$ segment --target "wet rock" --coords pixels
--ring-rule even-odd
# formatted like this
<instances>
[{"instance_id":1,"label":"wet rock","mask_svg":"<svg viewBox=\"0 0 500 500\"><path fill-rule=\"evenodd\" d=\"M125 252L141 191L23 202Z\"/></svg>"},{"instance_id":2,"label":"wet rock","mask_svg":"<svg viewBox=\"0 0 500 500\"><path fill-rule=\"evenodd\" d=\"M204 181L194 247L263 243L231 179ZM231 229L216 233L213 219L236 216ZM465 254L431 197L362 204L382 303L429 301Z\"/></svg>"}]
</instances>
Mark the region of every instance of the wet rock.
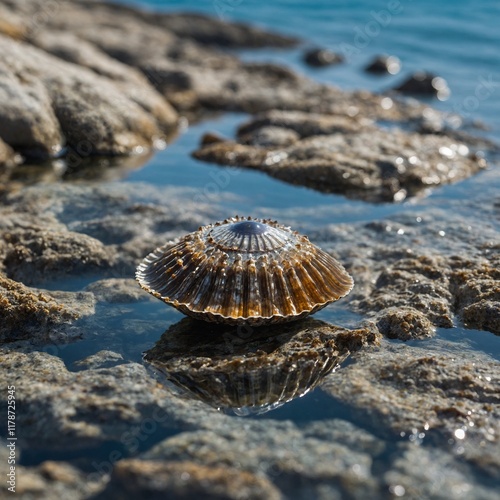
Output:
<instances>
[{"instance_id":1,"label":"wet rock","mask_svg":"<svg viewBox=\"0 0 500 500\"><path fill-rule=\"evenodd\" d=\"M338 64L344 61L344 57L341 55L327 49L312 49L305 52L303 56L304 62L310 66L317 67L321 67L333 65Z\"/></svg>"},{"instance_id":2,"label":"wet rock","mask_svg":"<svg viewBox=\"0 0 500 500\"><path fill-rule=\"evenodd\" d=\"M396 91L407 94L430 96L436 97L441 100L447 99L450 93L447 82L442 78L431 73L423 72L416 72L410 76L400 85L394 88Z\"/></svg>"},{"instance_id":3,"label":"wet rock","mask_svg":"<svg viewBox=\"0 0 500 500\"><path fill-rule=\"evenodd\" d=\"M351 116L358 115L369 116L375 119L400 120L419 119L428 107L419 104L401 101L363 91L346 92L327 85L317 83L290 70L273 64L246 63L216 47L231 47L288 46L295 40L236 23L227 23L196 14L172 14L150 13L124 6L119 7L98 2L85 5L75 2L61 4L37 26L27 26L27 39L32 43L58 56L101 74L123 88L124 82L117 81L127 72L123 66L132 66L143 72L153 86L184 114L196 119L208 111L218 110L241 111L254 113L274 109L310 111ZM44 8L38 0L31 0L21 3L8 0L8 8L25 19L33 18ZM132 99L148 109L154 108L155 98L141 98L136 91ZM126 83L127 94L137 84ZM149 87L145 94L152 94Z\"/></svg>"},{"instance_id":4,"label":"wet rock","mask_svg":"<svg viewBox=\"0 0 500 500\"><path fill-rule=\"evenodd\" d=\"M63 338L80 333L72 332L69 326L78 318L94 314L94 298L91 294L80 292L68 292L56 291L52 292L33 289L0 275L0 342L10 342L25 339L29 339L35 342L42 341L50 335L51 339Z\"/></svg>"},{"instance_id":5,"label":"wet rock","mask_svg":"<svg viewBox=\"0 0 500 500\"><path fill-rule=\"evenodd\" d=\"M144 359L163 374L169 380L197 398L216 408L239 415L264 413L300 396L313 389L330 372L336 368L349 354L370 343L378 343L377 335L368 329L349 330L311 319L283 325L262 327L209 325L190 319L184 319L168 329L156 345L145 353Z\"/></svg>"},{"instance_id":6,"label":"wet rock","mask_svg":"<svg viewBox=\"0 0 500 500\"><path fill-rule=\"evenodd\" d=\"M417 310L410 307L400 307L398 308L387 308L376 318L376 325L379 331L385 336L392 339L409 340L417 338L423 338L432 336L435 327L425 315Z\"/></svg>"},{"instance_id":7,"label":"wet rock","mask_svg":"<svg viewBox=\"0 0 500 500\"><path fill-rule=\"evenodd\" d=\"M3 254L3 264L10 278L28 284L45 282L54 280L68 274L77 275L97 273L102 269L111 269L114 265L115 257L111 249L107 248L99 241L86 235L74 232L45 230L41 227L36 229L12 231L3 234L4 245Z\"/></svg>"},{"instance_id":8,"label":"wet rock","mask_svg":"<svg viewBox=\"0 0 500 500\"><path fill-rule=\"evenodd\" d=\"M264 126L254 131L241 137L241 141L245 144L253 145L254 146L267 148L268 147L286 147L293 144L299 139L299 135L295 131L277 126ZM202 142L202 146L207 145Z\"/></svg>"},{"instance_id":9,"label":"wet rock","mask_svg":"<svg viewBox=\"0 0 500 500\"><path fill-rule=\"evenodd\" d=\"M274 500L282 499L279 492L270 481L256 475L229 467L209 467L186 461L182 462L149 461L145 460L123 460L118 462L112 473L110 481L105 490L95 499L120 499L135 496L151 499L164 499L166 494L177 499L201 498L206 499L255 499L268 498Z\"/></svg>"},{"instance_id":10,"label":"wet rock","mask_svg":"<svg viewBox=\"0 0 500 500\"><path fill-rule=\"evenodd\" d=\"M460 312L465 325L470 328L485 330L500 334L500 260L497 255L492 256L489 260L478 265L467 261L453 268L450 277L450 287L456 298L457 308Z\"/></svg>"},{"instance_id":11,"label":"wet rock","mask_svg":"<svg viewBox=\"0 0 500 500\"><path fill-rule=\"evenodd\" d=\"M398 448L396 456L388 472L384 473L384 480L387 485L387 490L395 497L401 496L411 498L430 498L442 500L446 500L451 497L456 498L475 498L487 500L493 500L496 495L494 483L477 476L472 468L461 459L460 454L454 455L437 448L430 448L411 443L400 443Z\"/></svg>"},{"instance_id":12,"label":"wet rock","mask_svg":"<svg viewBox=\"0 0 500 500\"><path fill-rule=\"evenodd\" d=\"M94 449L101 443L111 444L113 450L118 450L119 457L114 456L112 463L131 452L135 452L153 435L160 436L171 435L181 425L188 429L190 419L211 421L211 413L204 404L202 408L193 401L189 404L155 382L141 365L133 362L107 368L91 369L74 372L68 371L60 358L43 352L20 352L19 345L16 351L1 350L2 390L6 390L7 383L16 385L16 402L20 408L16 415L16 425L24 430L18 441L19 446L32 450ZM65 350L63 346L51 346L58 354ZM100 471L92 468L92 473ZM219 415L214 409L215 418Z\"/></svg>"},{"instance_id":13,"label":"wet rock","mask_svg":"<svg viewBox=\"0 0 500 500\"><path fill-rule=\"evenodd\" d=\"M269 478L286 498L320 498L323 491L326 498L340 498L348 496L352 498L377 497L377 484L370 471L372 462L366 451L353 450L342 442L325 440L323 436L312 431L307 436L307 426L302 431L289 422L279 422L271 420L261 422L248 421L247 431L223 429L183 433L166 440L154 447L143 455L146 460L191 461L210 467L219 467L237 463L239 469L248 473L262 475ZM323 420L324 426L329 429L336 428L337 420ZM358 429L351 426L348 431L357 433Z\"/></svg>"},{"instance_id":14,"label":"wet rock","mask_svg":"<svg viewBox=\"0 0 500 500\"><path fill-rule=\"evenodd\" d=\"M63 145L63 135L70 153L86 156L101 154L122 154L136 152L138 148L146 149L152 147L154 141L170 133L176 128L177 117L174 111L144 82L143 86L128 84L126 95L123 91L126 84L117 85L111 80L82 67L67 63L27 44L1 37L0 48L3 55L0 65L4 71L1 121L5 125L0 130L0 136L15 149L27 154L54 155ZM29 119L20 118L30 110ZM31 107L38 113L32 114Z\"/></svg>"},{"instance_id":15,"label":"wet rock","mask_svg":"<svg viewBox=\"0 0 500 500\"><path fill-rule=\"evenodd\" d=\"M88 285L84 290L93 293L97 300L101 302L116 303L130 303L144 300L148 300L149 296L142 291L135 280L131 278L109 278L111 279L100 280Z\"/></svg>"},{"instance_id":16,"label":"wet rock","mask_svg":"<svg viewBox=\"0 0 500 500\"><path fill-rule=\"evenodd\" d=\"M355 116L329 115L296 111L287 111L273 110L268 112L258 114L246 122L241 125L238 129L237 135L240 140L253 133L257 133L263 129L282 129L282 133L291 132L297 134L297 138L303 138L320 135L329 135L337 133L349 134L362 130L374 130L373 120L363 117Z\"/></svg>"},{"instance_id":17,"label":"wet rock","mask_svg":"<svg viewBox=\"0 0 500 500\"><path fill-rule=\"evenodd\" d=\"M87 369L109 368L121 364L125 363L123 356L121 354L111 351L107 350L103 350L94 354L76 362L75 361L75 366L81 369Z\"/></svg>"},{"instance_id":18,"label":"wet rock","mask_svg":"<svg viewBox=\"0 0 500 500\"><path fill-rule=\"evenodd\" d=\"M201 139L201 144L205 145L217 143L221 142L225 142L227 139L217 133L213 132L208 132L204 134L203 135Z\"/></svg>"},{"instance_id":19,"label":"wet rock","mask_svg":"<svg viewBox=\"0 0 500 500\"><path fill-rule=\"evenodd\" d=\"M62 133L54 111L49 93L42 83L28 69L24 78L20 78L10 69L22 65L13 49L18 46L18 42L0 36L0 50L4 54L0 62L0 101L1 105L0 124L0 137L11 147L31 156L52 156L61 150L63 143ZM7 61L7 53L12 53L13 60Z\"/></svg>"},{"instance_id":20,"label":"wet rock","mask_svg":"<svg viewBox=\"0 0 500 500\"><path fill-rule=\"evenodd\" d=\"M365 312L383 311L378 317L377 324L381 332L392 338L407 340L414 336L432 336L435 326L449 328L453 326L453 314L459 315L467 327L486 330L499 334L499 309L500 299L498 283L498 259L494 256L472 260L456 256L445 258L423 256L415 259L400 259L380 273L373 289L360 301L354 300L354 308Z\"/></svg>"},{"instance_id":21,"label":"wet rock","mask_svg":"<svg viewBox=\"0 0 500 500\"><path fill-rule=\"evenodd\" d=\"M75 500L83 500L92 496L103 488L99 481L88 479L87 475L77 468L67 463L59 461L46 461L35 467L25 467L16 463L16 482L15 495L25 499L30 499L51 500L55 498L65 498ZM4 480L0 486L0 493L4 493L5 497L12 493L7 490L8 484Z\"/></svg>"},{"instance_id":22,"label":"wet rock","mask_svg":"<svg viewBox=\"0 0 500 500\"><path fill-rule=\"evenodd\" d=\"M0 181L4 181L8 179L12 170L17 164L21 163L21 159L20 155L17 155L0 137Z\"/></svg>"},{"instance_id":23,"label":"wet rock","mask_svg":"<svg viewBox=\"0 0 500 500\"><path fill-rule=\"evenodd\" d=\"M365 67L365 71L370 73L377 74L389 74L394 75L400 72L401 66L401 62L398 58L394 56L381 55L376 57Z\"/></svg>"},{"instance_id":24,"label":"wet rock","mask_svg":"<svg viewBox=\"0 0 500 500\"><path fill-rule=\"evenodd\" d=\"M377 435L383 434L393 439L395 435L413 435L412 441L424 439L457 453L476 470L477 477L484 473L491 477L499 478L500 450L499 441L500 431L500 402L496 388L500 380L500 373L495 362L489 356L461 351L453 353L401 345L385 344L383 349L363 352L362 356L353 355L356 361L344 369L330 375L322 386L324 390L355 408L360 418L369 422L370 428L377 429Z\"/></svg>"},{"instance_id":25,"label":"wet rock","mask_svg":"<svg viewBox=\"0 0 500 500\"><path fill-rule=\"evenodd\" d=\"M39 185L16 191L0 193L0 263L8 277L29 284L57 280L71 272L73 276L132 277L138 261L151 250L220 216L219 209L220 196L209 196L191 189L167 188L157 189L143 185L140 189L135 185L118 183L98 187L70 184Z\"/></svg>"},{"instance_id":26,"label":"wet rock","mask_svg":"<svg viewBox=\"0 0 500 500\"><path fill-rule=\"evenodd\" d=\"M401 130L383 130L372 125L369 121L301 113L274 112L258 116L252 121L243 125L239 131L241 143L229 141L206 145L192 153L195 158L224 165L239 166L259 170L289 183L303 185L325 192L332 192L369 201L402 201L408 196L415 196L424 189L466 178L484 168L487 164L470 152L469 147L443 135L409 133ZM298 133L302 138L289 145L282 146L259 138L259 131L264 129L264 138L269 126L278 127ZM293 140L290 134L285 142Z\"/></svg>"}]
</instances>

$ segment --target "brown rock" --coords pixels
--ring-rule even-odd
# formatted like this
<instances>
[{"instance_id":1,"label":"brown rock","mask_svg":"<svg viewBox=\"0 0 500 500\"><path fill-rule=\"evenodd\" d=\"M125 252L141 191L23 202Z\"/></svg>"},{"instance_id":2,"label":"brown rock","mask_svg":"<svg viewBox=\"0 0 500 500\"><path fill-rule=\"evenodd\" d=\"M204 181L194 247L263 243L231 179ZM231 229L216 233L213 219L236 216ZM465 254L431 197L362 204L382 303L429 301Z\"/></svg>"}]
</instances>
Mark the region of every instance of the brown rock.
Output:
<instances>
[{"instance_id":1,"label":"brown rock","mask_svg":"<svg viewBox=\"0 0 500 500\"><path fill-rule=\"evenodd\" d=\"M151 147L155 141L176 128L176 115L144 81L142 88L132 83L118 84L85 68L67 63L27 44L0 37L0 50L3 55L0 64L4 69L3 86L4 92L0 94L2 105L2 122L5 126L0 129L0 136L14 148L30 154L52 155L62 147L62 134L71 153L85 156L101 154L121 154L137 152L138 148L146 149ZM20 118L30 109L29 119ZM32 113L31 108L39 111L39 116ZM130 97L123 92L124 84ZM28 101L32 102L32 107L28 106Z\"/></svg>"},{"instance_id":2,"label":"brown rock","mask_svg":"<svg viewBox=\"0 0 500 500\"><path fill-rule=\"evenodd\" d=\"M247 472L228 467L214 467L199 465L189 461L179 462L154 461L130 459L118 462L112 473L110 481L106 488L97 498L102 499L122 499L134 496L156 500L168 498L183 499L197 498L218 500L241 499L241 498L258 500L264 498L274 500L282 498L280 493L270 481Z\"/></svg>"},{"instance_id":3,"label":"brown rock","mask_svg":"<svg viewBox=\"0 0 500 500\"><path fill-rule=\"evenodd\" d=\"M500 399L496 388L500 382L500 373L497 363L487 356L458 350L455 354L401 345L387 344L381 350L365 350L361 356L354 356L356 362L328 377L322 387L329 393L355 408L360 418L370 422L371 426L387 436L414 434L414 439L422 439L452 447L460 447L463 459L475 465L493 477L499 477L500 449L499 443L500 429Z\"/></svg>"},{"instance_id":4,"label":"brown rock","mask_svg":"<svg viewBox=\"0 0 500 500\"><path fill-rule=\"evenodd\" d=\"M28 338L34 341L41 340L50 333L52 339L63 336L64 329L78 318L94 314L94 299L92 294L80 292L51 292L33 289L0 275L0 342L10 342Z\"/></svg>"},{"instance_id":5,"label":"brown rock","mask_svg":"<svg viewBox=\"0 0 500 500\"><path fill-rule=\"evenodd\" d=\"M252 145L229 142L205 145L193 153L195 158L224 165L239 166L259 170L289 183L303 185L325 192L333 192L370 201L401 201L408 196L414 196L426 188L452 182L468 177L485 167L486 163L477 159L465 144L456 144L455 139L440 135L424 135L396 130L385 130L377 128L366 121L302 113L275 112L258 116L254 122L247 123L240 129L241 141ZM270 126L290 129L305 138L291 142L292 138L283 144L276 141L263 141L258 139L257 131Z\"/></svg>"}]
</instances>

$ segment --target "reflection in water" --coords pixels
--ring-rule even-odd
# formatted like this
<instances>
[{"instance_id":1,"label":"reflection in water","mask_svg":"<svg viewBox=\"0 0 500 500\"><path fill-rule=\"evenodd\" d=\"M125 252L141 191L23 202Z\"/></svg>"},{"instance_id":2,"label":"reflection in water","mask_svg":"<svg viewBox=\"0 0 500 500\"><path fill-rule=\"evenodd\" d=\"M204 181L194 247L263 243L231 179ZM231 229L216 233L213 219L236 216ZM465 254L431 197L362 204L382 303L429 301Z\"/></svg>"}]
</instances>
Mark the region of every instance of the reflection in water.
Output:
<instances>
[{"instance_id":1,"label":"reflection in water","mask_svg":"<svg viewBox=\"0 0 500 500\"><path fill-rule=\"evenodd\" d=\"M41 182L57 182L61 180L72 181L78 180L91 181L111 181L123 179L131 171L141 168L152 156L153 152L149 151L140 154L112 157L103 157L91 156L79 159L74 165L65 158L55 159L39 163L24 164L9 171L9 175L0 179L4 182L8 182L27 184L33 184Z\"/></svg>"},{"instance_id":2,"label":"reflection in water","mask_svg":"<svg viewBox=\"0 0 500 500\"><path fill-rule=\"evenodd\" d=\"M172 382L193 396L226 413L244 415L264 413L305 394L319 384L323 378L337 368L350 352L357 350L366 342L374 339L374 334L366 329L350 330L310 318L289 324L257 327L217 325L185 318L168 329L154 347L144 354L145 361Z\"/></svg>"}]
</instances>

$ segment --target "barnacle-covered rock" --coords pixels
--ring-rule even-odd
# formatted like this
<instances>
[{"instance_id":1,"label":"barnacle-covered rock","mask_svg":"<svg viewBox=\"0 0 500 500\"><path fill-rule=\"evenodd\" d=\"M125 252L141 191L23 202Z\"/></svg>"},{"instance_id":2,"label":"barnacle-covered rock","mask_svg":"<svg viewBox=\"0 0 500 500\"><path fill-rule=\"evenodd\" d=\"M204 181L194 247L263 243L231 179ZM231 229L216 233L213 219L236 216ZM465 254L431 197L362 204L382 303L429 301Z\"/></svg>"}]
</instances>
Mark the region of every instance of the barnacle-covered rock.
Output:
<instances>
[{"instance_id":1,"label":"barnacle-covered rock","mask_svg":"<svg viewBox=\"0 0 500 500\"><path fill-rule=\"evenodd\" d=\"M282 322L299 319L315 312L349 293L353 285L353 279L333 257L309 242L308 238L272 220L235 217L214 224L201 227L197 231L157 249L147 256L137 268L136 277L142 288L189 316L207 321L232 324L242 323L255 324Z\"/></svg>"}]
</instances>

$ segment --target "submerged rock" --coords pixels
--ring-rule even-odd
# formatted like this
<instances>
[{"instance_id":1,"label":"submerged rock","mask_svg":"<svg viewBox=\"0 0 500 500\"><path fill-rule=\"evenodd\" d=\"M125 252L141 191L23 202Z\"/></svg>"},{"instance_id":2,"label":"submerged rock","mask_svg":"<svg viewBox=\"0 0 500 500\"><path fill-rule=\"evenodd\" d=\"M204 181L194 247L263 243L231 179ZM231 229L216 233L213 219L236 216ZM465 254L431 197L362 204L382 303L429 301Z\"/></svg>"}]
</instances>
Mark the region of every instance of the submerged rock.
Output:
<instances>
[{"instance_id":1,"label":"submerged rock","mask_svg":"<svg viewBox=\"0 0 500 500\"><path fill-rule=\"evenodd\" d=\"M224 165L239 166L259 170L289 183L303 185L325 192L331 192L369 201L402 201L408 196L415 196L427 188L458 181L471 175L486 167L486 162L470 152L467 145L445 135L418 134L396 129L388 130L379 128L365 119L303 113L274 111L256 117L239 128L239 142L226 141L203 145L193 153L195 158ZM285 132L290 131L299 137L289 134L286 141L274 140L262 140L262 130L268 131L270 126L282 128Z\"/></svg>"},{"instance_id":2,"label":"submerged rock","mask_svg":"<svg viewBox=\"0 0 500 500\"><path fill-rule=\"evenodd\" d=\"M365 67L365 71L370 73L377 74L389 74L393 75L399 73L401 66L401 62L398 58L394 56L381 55L376 57Z\"/></svg>"},{"instance_id":3,"label":"submerged rock","mask_svg":"<svg viewBox=\"0 0 500 500\"><path fill-rule=\"evenodd\" d=\"M441 100L445 100L449 97L450 91L446 80L431 73L425 72L416 72L410 76L402 83L393 89L403 93L417 95L424 95L436 97Z\"/></svg>"},{"instance_id":4,"label":"submerged rock","mask_svg":"<svg viewBox=\"0 0 500 500\"><path fill-rule=\"evenodd\" d=\"M305 52L303 58L305 63L310 66L317 67L321 67L333 65L340 63L344 61L344 57L341 55L329 50L325 49L312 49Z\"/></svg>"}]
</instances>

